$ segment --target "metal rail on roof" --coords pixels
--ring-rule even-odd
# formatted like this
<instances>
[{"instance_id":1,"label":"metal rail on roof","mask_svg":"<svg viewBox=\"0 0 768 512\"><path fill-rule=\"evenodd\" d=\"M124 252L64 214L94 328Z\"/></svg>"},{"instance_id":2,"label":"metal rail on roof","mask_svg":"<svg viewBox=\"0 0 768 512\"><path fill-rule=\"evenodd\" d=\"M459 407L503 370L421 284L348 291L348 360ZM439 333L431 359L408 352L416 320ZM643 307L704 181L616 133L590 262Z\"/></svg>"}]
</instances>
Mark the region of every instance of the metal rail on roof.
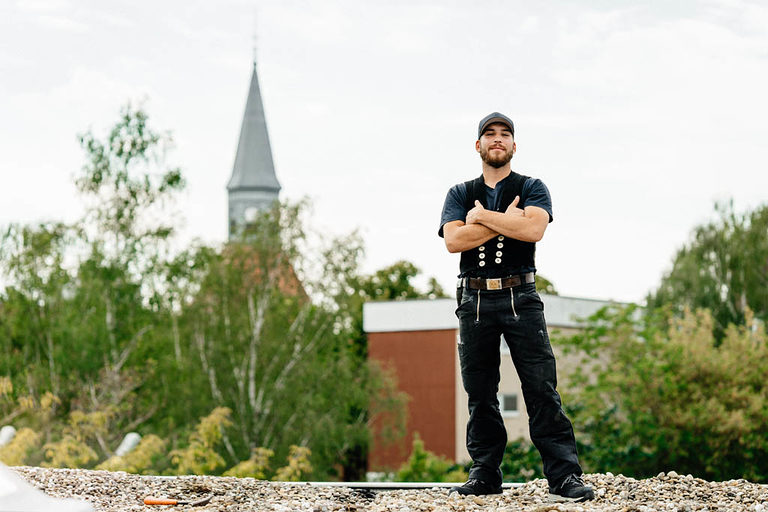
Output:
<instances>
[{"instance_id":1,"label":"metal rail on roof","mask_svg":"<svg viewBox=\"0 0 768 512\"><path fill-rule=\"evenodd\" d=\"M401 490L414 489L449 488L454 486L461 485L461 482L454 482L450 483L442 482L279 482L285 485L307 485L317 487L340 487L354 489L377 490ZM522 483L504 483L501 488L506 489L519 487L523 485Z\"/></svg>"},{"instance_id":2,"label":"metal rail on roof","mask_svg":"<svg viewBox=\"0 0 768 512\"><path fill-rule=\"evenodd\" d=\"M330 481L326 482L320 481L297 481L293 482L285 481L265 481L271 484L276 484L288 486L302 486L323 487L344 488L375 491L397 490L441 488L448 489L454 486L461 485L461 482L348 482ZM521 483L503 483L501 488L506 489L516 488L525 484ZM167 480L178 479L180 476L173 476L163 475L161 476L153 476L154 479Z\"/></svg>"}]
</instances>

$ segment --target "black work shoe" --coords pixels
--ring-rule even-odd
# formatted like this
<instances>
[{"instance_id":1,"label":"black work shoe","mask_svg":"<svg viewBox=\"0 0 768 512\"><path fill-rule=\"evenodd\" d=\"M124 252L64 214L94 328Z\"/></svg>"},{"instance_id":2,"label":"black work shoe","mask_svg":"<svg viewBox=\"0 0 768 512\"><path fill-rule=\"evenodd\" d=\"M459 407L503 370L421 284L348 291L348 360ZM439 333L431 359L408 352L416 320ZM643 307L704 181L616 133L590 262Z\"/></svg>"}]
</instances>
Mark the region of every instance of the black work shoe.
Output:
<instances>
[{"instance_id":1,"label":"black work shoe","mask_svg":"<svg viewBox=\"0 0 768 512\"><path fill-rule=\"evenodd\" d=\"M572 474L565 477L558 485L549 487L549 500L552 502L581 502L593 499L594 495L592 488L584 483L581 477L575 474Z\"/></svg>"},{"instance_id":2,"label":"black work shoe","mask_svg":"<svg viewBox=\"0 0 768 512\"><path fill-rule=\"evenodd\" d=\"M474 479L469 479L468 481L460 486L451 487L449 494L455 492L456 492L462 495L478 495L501 494L502 490L501 486L492 486L480 480Z\"/></svg>"}]
</instances>

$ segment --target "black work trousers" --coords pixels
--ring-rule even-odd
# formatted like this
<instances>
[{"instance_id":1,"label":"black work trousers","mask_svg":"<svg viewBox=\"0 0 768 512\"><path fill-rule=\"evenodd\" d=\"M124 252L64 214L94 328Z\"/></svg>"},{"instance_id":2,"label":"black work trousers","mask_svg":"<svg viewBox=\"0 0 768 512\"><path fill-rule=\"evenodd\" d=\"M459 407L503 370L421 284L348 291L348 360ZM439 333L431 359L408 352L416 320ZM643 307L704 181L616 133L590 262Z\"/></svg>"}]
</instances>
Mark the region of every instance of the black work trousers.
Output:
<instances>
[{"instance_id":1,"label":"black work trousers","mask_svg":"<svg viewBox=\"0 0 768 512\"><path fill-rule=\"evenodd\" d=\"M562 409L560 397L557 391L556 364L548 336L541 299L536 291L534 282L500 290L480 290L460 288L457 294L459 304L456 314L460 322L460 342L458 346L463 386L468 395L469 416L466 437L468 451L473 461L469 476L495 486L502 483L501 463L507 440L507 433L500 413L497 395L500 378L500 338L503 334L522 385L523 396L529 418L530 437L542 457L544 474L551 485L556 485L568 474L581 475L572 425Z\"/></svg>"}]
</instances>

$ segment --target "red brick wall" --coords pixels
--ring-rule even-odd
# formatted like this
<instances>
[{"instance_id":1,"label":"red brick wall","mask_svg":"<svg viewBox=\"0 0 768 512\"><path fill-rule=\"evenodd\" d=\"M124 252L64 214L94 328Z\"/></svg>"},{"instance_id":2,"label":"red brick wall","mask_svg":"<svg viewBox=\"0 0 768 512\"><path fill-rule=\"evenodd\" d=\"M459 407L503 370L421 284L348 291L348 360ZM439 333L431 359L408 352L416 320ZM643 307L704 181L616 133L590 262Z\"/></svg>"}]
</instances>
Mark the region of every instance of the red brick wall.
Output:
<instances>
[{"instance_id":1,"label":"red brick wall","mask_svg":"<svg viewBox=\"0 0 768 512\"><path fill-rule=\"evenodd\" d=\"M453 460L455 456L455 370L456 330L446 330L375 333L368 334L369 357L394 370L397 376L399 389L409 395L406 436L399 442L385 446L375 438L369 456L369 470L374 471L396 469L408 458L414 433L418 432L427 450Z\"/></svg>"}]
</instances>

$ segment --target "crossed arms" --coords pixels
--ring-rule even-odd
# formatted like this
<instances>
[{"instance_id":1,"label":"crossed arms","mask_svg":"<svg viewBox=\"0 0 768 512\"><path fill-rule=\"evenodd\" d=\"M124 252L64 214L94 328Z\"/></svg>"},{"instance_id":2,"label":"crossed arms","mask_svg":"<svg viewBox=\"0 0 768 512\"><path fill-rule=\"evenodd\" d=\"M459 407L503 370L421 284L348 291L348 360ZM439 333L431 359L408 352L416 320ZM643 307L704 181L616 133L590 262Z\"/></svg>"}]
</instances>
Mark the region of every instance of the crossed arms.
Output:
<instances>
[{"instance_id":1,"label":"crossed arms","mask_svg":"<svg viewBox=\"0 0 768 512\"><path fill-rule=\"evenodd\" d=\"M519 195L513 201L504 213L485 209L479 202L475 200L475 206L466 214L466 223L459 220L448 222L443 226L444 239L448 252L455 253L472 249L499 235L527 242L538 242L542 238L549 221L549 214L542 208L535 206L528 206L524 210L516 207L519 201Z\"/></svg>"}]
</instances>

